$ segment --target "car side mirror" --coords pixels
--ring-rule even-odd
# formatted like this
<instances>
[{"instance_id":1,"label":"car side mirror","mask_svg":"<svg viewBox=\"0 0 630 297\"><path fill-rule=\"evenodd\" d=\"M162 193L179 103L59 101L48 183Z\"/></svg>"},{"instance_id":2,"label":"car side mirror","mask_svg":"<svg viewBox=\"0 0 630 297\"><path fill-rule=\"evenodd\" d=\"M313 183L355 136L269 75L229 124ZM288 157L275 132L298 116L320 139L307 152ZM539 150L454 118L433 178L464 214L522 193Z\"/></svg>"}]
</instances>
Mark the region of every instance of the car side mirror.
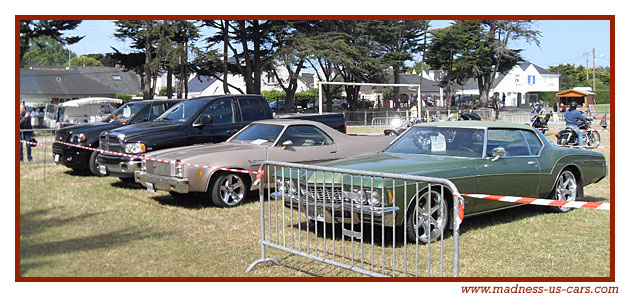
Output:
<instances>
[{"instance_id":1,"label":"car side mirror","mask_svg":"<svg viewBox=\"0 0 630 297\"><path fill-rule=\"evenodd\" d=\"M287 140L282 143L283 149L283 150L287 150L288 148L289 147L293 145L293 142L291 140Z\"/></svg>"},{"instance_id":2,"label":"car side mirror","mask_svg":"<svg viewBox=\"0 0 630 297\"><path fill-rule=\"evenodd\" d=\"M490 160L494 162L495 161L496 161L501 157L505 156L506 153L504 148L502 147L497 147L492 150L492 156Z\"/></svg>"},{"instance_id":3,"label":"car side mirror","mask_svg":"<svg viewBox=\"0 0 630 297\"><path fill-rule=\"evenodd\" d=\"M213 119L211 115L202 115L197 119L193 125L195 127L200 127L213 122Z\"/></svg>"}]
</instances>

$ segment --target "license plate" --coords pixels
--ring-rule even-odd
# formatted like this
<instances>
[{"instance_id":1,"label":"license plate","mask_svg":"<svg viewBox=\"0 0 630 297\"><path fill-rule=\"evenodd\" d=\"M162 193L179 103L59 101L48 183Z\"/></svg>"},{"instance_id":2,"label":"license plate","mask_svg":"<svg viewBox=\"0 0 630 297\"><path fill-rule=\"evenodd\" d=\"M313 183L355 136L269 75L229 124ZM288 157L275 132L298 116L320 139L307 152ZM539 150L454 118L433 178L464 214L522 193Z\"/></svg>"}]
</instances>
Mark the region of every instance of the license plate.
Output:
<instances>
[{"instance_id":1,"label":"license plate","mask_svg":"<svg viewBox=\"0 0 630 297\"><path fill-rule=\"evenodd\" d=\"M58 163L60 159L60 155L58 154L54 154L54 162Z\"/></svg>"},{"instance_id":2,"label":"license plate","mask_svg":"<svg viewBox=\"0 0 630 297\"><path fill-rule=\"evenodd\" d=\"M156 192L154 186L154 184L152 183L147 182L146 185L147 190L152 193L155 193Z\"/></svg>"},{"instance_id":3,"label":"license plate","mask_svg":"<svg viewBox=\"0 0 630 297\"><path fill-rule=\"evenodd\" d=\"M99 165L98 170L99 168L99 172L103 175L107 175L107 171L106 166L102 165Z\"/></svg>"},{"instance_id":4,"label":"license plate","mask_svg":"<svg viewBox=\"0 0 630 297\"><path fill-rule=\"evenodd\" d=\"M309 208L307 217L312 220L321 222L325 222L325 211L323 210L325 209L312 207L313 208Z\"/></svg>"}]
</instances>

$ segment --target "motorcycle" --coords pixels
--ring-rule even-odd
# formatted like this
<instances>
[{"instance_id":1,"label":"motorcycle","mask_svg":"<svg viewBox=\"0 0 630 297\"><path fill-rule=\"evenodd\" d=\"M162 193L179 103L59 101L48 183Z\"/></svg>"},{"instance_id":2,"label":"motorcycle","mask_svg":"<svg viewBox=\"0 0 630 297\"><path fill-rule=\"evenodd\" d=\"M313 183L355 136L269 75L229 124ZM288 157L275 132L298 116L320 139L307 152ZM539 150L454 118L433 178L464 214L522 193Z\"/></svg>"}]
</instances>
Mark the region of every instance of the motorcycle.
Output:
<instances>
[{"instance_id":1,"label":"motorcycle","mask_svg":"<svg viewBox=\"0 0 630 297\"><path fill-rule=\"evenodd\" d=\"M549 130L548 125L548 123L551 117L551 112L548 112L547 114L543 116L538 114L534 115L531 119L531 126L539 130L544 134Z\"/></svg>"},{"instance_id":2,"label":"motorcycle","mask_svg":"<svg viewBox=\"0 0 630 297\"><path fill-rule=\"evenodd\" d=\"M388 136L398 136L408 129L409 128L413 126L414 124L419 123L419 119L417 118L411 118L407 120L405 120L395 119L393 123L394 128L386 129L384 130L384 134Z\"/></svg>"},{"instance_id":3,"label":"motorcycle","mask_svg":"<svg viewBox=\"0 0 630 297\"><path fill-rule=\"evenodd\" d=\"M587 121L582 121L578 124L578 128L581 130L584 144L589 147L597 147L600 145L601 139L599 132L591 128L592 119L588 119ZM578 145L577 133L571 129L567 128L560 131L555 135L557 139L557 144L565 146L573 146Z\"/></svg>"}]
</instances>

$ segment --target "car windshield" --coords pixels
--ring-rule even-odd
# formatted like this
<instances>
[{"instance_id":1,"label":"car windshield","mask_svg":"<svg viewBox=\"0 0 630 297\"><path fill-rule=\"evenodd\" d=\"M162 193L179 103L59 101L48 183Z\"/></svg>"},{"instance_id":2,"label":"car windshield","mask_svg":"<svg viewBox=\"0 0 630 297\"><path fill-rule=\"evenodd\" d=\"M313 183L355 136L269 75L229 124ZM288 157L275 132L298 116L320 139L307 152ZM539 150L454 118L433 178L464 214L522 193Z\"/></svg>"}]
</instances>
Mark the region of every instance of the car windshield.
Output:
<instances>
[{"instance_id":1,"label":"car windshield","mask_svg":"<svg viewBox=\"0 0 630 297\"><path fill-rule=\"evenodd\" d=\"M179 103L175 105L170 108L160 116L154 120L157 121L167 121L182 122L186 122L192 118L194 114L202 108L209 100L188 100Z\"/></svg>"},{"instance_id":2,"label":"car windshield","mask_svg":"<svg viewBox=\"0 0 630 297\"><path fill-rule=\"evenodd\" d=\"M419 154L465 157L482 157L485 136L484 138L484 129L451 127L432 127L414 126L395 142L386 149L385 152L394 153Z\"/></svg>"},{"instance_id":3,"label":"car windshield","mask_svg":"<svg viewBox=\"0 0 630 297\"><path fill-rule=\"evenodd\" d=\"M124 123L128 121L145 107L149 103L143 102L136 102L132 103L127 103L122 106L111 113L105 120L107 122L119 121Z\"/></svg>"},{"instance_id":4,"label":"car windshield","mask_svg":"<svg viewBox=\"0 0 630 297\"><path fill-rule=\"evenodd\" d=\"M266 144L268 145L273 144L280 134L284 127L280 125L266 124L253 124L242 130L229 141L232 142L245 142L260 145Z\"/></svg>"}]
</instances>

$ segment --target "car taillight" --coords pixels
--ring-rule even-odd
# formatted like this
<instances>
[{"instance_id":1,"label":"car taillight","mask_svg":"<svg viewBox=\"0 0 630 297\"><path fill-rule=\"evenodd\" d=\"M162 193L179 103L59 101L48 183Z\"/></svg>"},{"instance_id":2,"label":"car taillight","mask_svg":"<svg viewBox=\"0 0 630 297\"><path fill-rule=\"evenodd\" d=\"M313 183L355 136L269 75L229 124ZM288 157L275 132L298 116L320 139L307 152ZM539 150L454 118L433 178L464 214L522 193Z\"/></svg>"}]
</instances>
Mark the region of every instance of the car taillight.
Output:
<instances>
[{"instance_id":1,"label":"car taillight","mask_svg":"<svg viewBox=\"0 0 630 297\"><path fill-rule=\"evenodd\" d=\"M344 121L344 129L343 133L346 134L347 134L347 125Z\"/></svg>"},{"instance_id":2,"label":"car taillight","mask_svg":"<svg viewBox=\"0 0 630 297\"><path fill-rule=\"evenodd\" d=\"M558 132L557 134L556 132L555 137L559 137L560 136Z\"/></svg>"}]
</instances>

